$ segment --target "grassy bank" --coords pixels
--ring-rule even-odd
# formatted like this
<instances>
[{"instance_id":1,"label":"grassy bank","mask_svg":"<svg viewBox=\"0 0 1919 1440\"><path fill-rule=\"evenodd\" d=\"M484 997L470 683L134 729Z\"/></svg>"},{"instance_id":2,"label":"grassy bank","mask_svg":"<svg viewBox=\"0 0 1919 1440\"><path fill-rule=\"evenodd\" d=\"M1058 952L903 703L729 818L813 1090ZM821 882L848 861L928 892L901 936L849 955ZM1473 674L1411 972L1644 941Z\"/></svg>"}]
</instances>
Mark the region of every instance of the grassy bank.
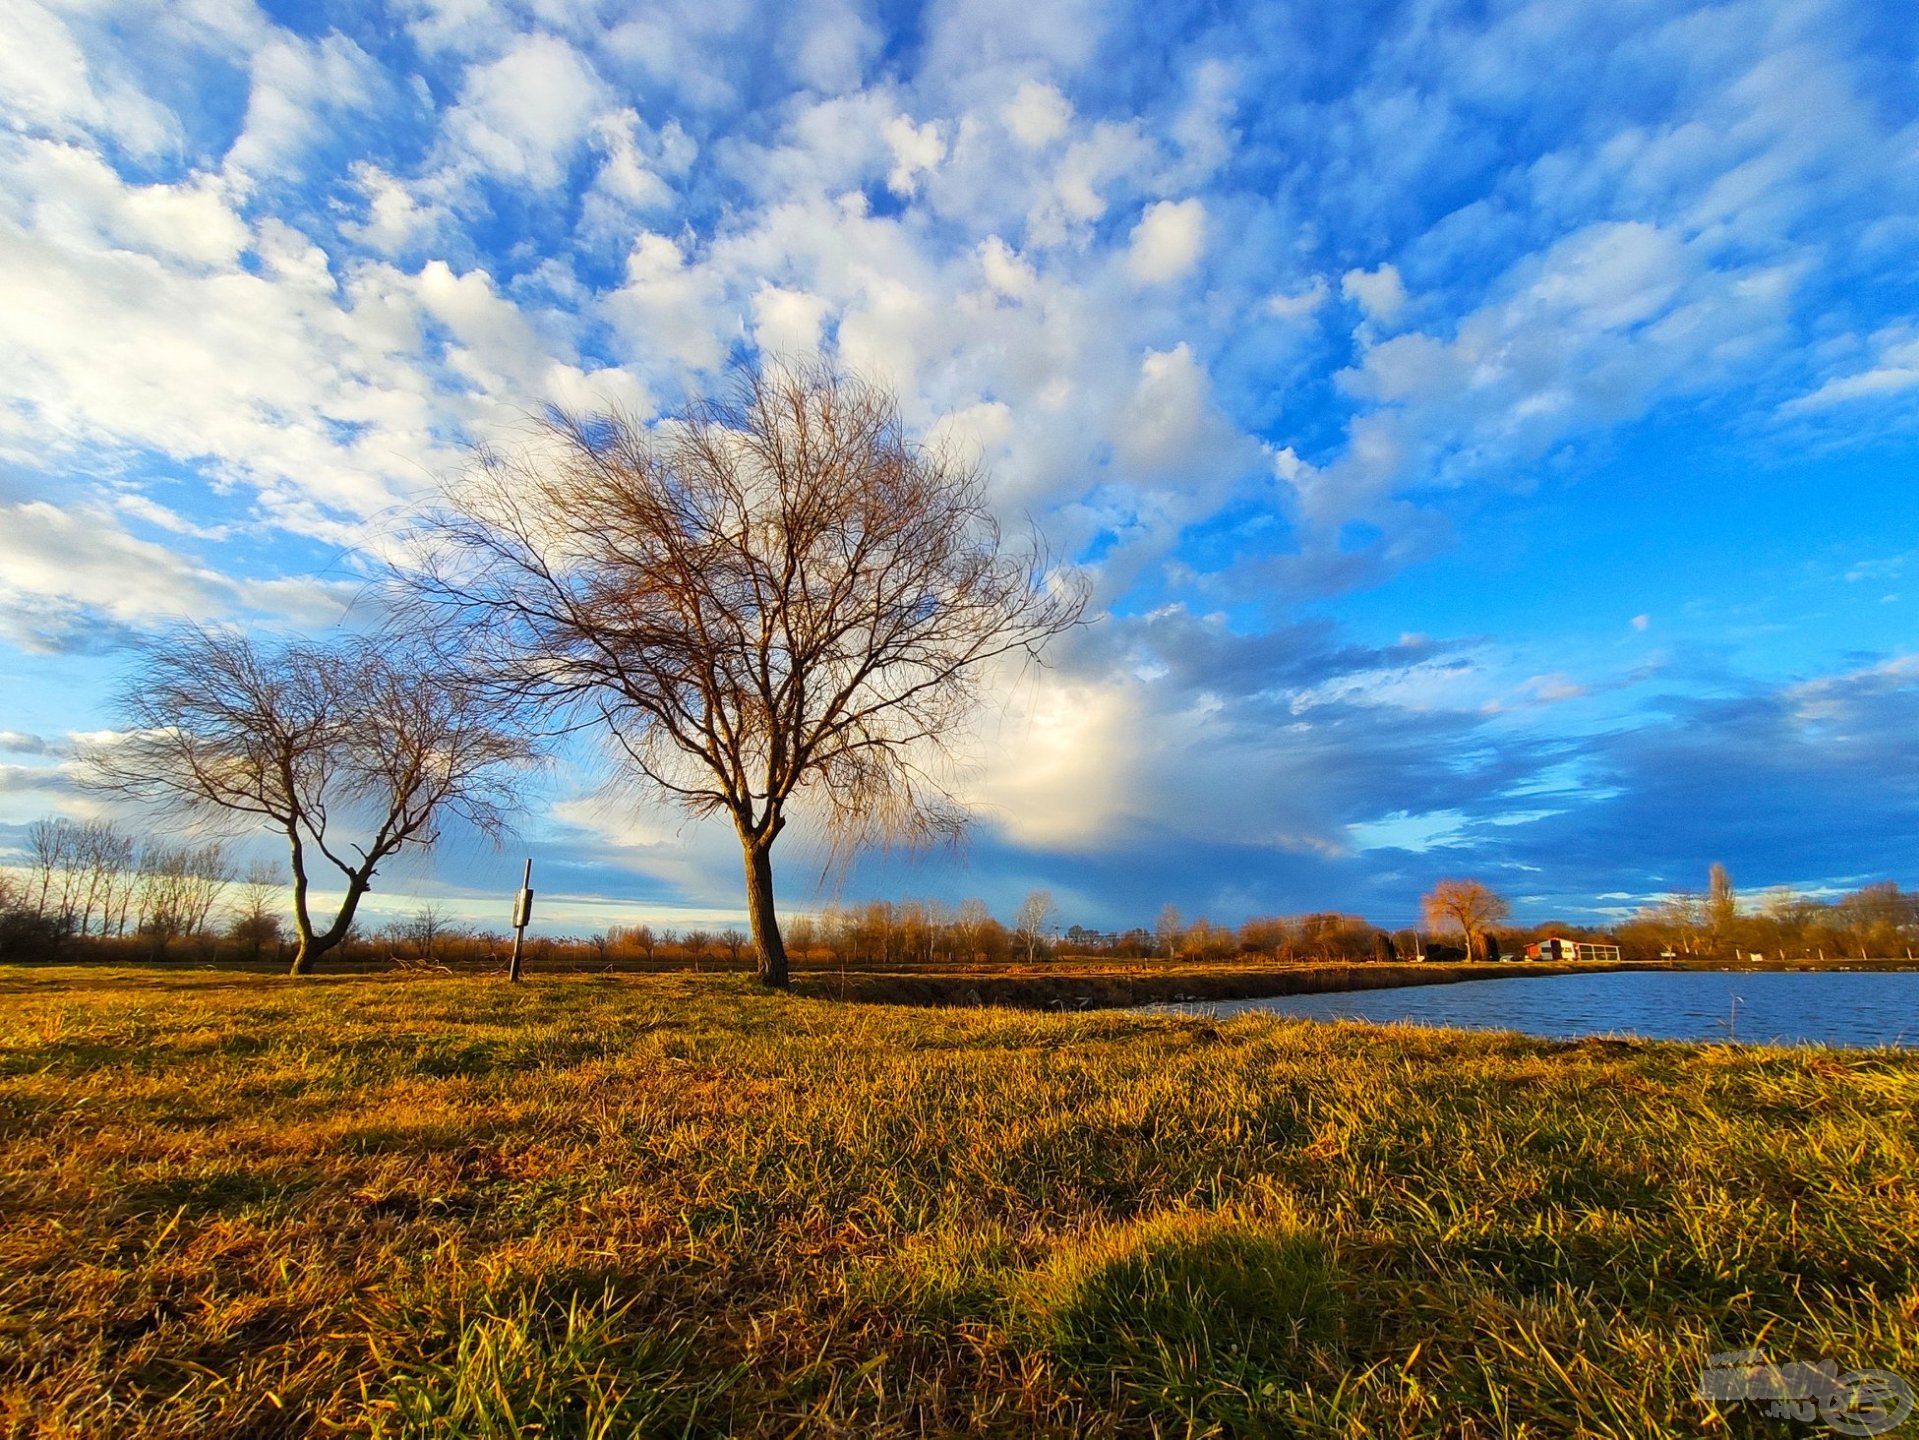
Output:
<instances>
[{"instance_id":1,"label":"grassy bank","mask_svg":"<svg viewBox=\"0 0 1919 1440\"><path fill-rule=\"evenodd\" d=\"M1609 970L1625 967L1590 963L1506 963L1316 962L1285 964L1269 960L1243 964L1146 961L1058 960L1031 965L1005 964L948 970L928 969L796 970L793 984L801 994L839 1000L918 1005L990 1005L1029 1009L1078 1010L1188 1001L1218 1001Z\"/></svg>"},{"instance_id":2,"label":"grassy bank","mask_svg":"<svg viewBox=\"0 0 1919 1440\"><path fill-rule=\"evenodd\" d=\"M1919 1056L1534 1040L1245 1018L1222 1024L1136 1015L901 1009L757 994L735 976L495 983L353 977L296 985L260 976L0 971L0 1435L942 1435L1675 1435L1776 1433L1716 1419L1690 1394L1706 1354L1759 1343L1776 1356L1919 1373Z\"/></svg>"}]
</instances>

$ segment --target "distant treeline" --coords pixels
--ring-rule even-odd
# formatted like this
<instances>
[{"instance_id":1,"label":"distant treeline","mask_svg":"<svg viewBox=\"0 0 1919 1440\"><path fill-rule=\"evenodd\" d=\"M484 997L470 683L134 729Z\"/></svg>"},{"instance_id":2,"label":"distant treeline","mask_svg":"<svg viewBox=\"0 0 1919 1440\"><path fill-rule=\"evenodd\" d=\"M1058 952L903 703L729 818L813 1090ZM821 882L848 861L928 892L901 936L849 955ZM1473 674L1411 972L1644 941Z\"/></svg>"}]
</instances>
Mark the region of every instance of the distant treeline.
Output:
<instances>
[{"instance_id":1,"label":"distant treeline","mask_svg":"<svg viewBox=\"0 0 1919 1440\"><path fill-rule=\"evenodd\" d=\"M272 866L240 868L221 841L135 840L112 822L49 817L28 827L26 853L0 872L0 960L83 958L283 961L290 948L283 883ZM1266 960L1289 963L1466 959L1465 936L1452 926L1389 929L1341 911L1258 917L1227 927L1165 907L1153 926L1103 932L1074 924L1062 929L1051 893L1037 889L1005 923L980 898L953 903L928 899L829 906L783 917L786 945L795 963L810 967L939 968L1076 958L1197 963ZM1723 867L1715 865L1707 892L1675 895L1612 928L1554 922L1489 929L1478 937L1481 958L1517 959L1529 943L1549 937L1620 946L1625 959L1910 957L1919 946L1919 894L1884 881L1827 901L1780 890L1742 907ZM743 927L618 925L585 937L540 937L530 943L533 964L649 969L752 966L752 937ZM382 927L355 926L339 958L363 966L398 963L482 966L504 962L508 940L498 932L462 923L437 904L427 904Z\"/></svg>"}]
</instances>

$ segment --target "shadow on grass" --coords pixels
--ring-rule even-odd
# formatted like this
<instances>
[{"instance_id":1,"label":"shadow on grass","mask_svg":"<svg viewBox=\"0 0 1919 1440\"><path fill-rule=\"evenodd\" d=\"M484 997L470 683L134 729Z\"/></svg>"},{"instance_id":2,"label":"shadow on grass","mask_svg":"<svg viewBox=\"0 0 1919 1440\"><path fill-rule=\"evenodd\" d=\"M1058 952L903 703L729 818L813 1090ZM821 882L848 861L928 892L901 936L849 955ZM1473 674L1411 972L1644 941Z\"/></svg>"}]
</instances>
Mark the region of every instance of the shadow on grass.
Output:
<instances>
[{"instance_id":1,"label":"shadow on grass","mask_svg":"<svg viewBox=\"0 0 1919 1440\"><path fill-rule=\"evenodd\" d=\"M1260 1219L1228 1213L1176 1213L1107 1231L1068 1249L1031 1278L1018 1325L1091 1398L1113 1400L1160 1423L1172 1419L1187 1433L1259 1433L1292 1408L1288 1401L1320 1370L1312 1351L1335 1340L1342 1306L1329 1249L1319 1236L1290 1219Z\"/></svg>"}]
</instances>

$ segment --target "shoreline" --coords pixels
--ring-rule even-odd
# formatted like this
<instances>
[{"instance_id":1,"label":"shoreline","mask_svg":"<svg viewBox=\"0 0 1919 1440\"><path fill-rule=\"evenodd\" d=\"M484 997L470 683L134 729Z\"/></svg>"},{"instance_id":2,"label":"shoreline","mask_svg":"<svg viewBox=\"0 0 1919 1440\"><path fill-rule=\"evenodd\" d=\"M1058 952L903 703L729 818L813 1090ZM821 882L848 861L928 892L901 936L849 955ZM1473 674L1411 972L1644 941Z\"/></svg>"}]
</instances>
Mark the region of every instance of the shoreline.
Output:
<instances>
[{"instance_id":1,"label":"shoreline","mask_svg":"<svg viewBox=\"0 0 1919 1440\"><path fill-rule=\"evenodd\" d=\"M1765 961L1449 962L1364 962L1284 966L1192 966L1156 971L1138 968L1082 965L1068 970L1028 965L997 972L847 971L795 970L792 985L796 994L859 1003L940 1008L989 1006L1023 1010L1102 1010L1150 1005L1261 999L1306 994L1343 993L1489 980L1640 971L1752 973L1768 971L1858 973L1919 971L1919 960L1889 959L1862 961L1769 960Z\"/></svg>"},{"instance_id":2,"label":"shoreline","mask_svg":"<svg viewBox=\"0 0 1919 1440\"><path fill-rule=\"evenodd\" d=\"M1164 971L1106 968L1049 973L1038 966L1015 973L877 971L795 972L794 993L857 1003L943 1008L988 1006L1024 1010L1084 1010L1129 1008L1142 1005L1270 998L1298 994L1336 993L1520 977L1538 977L1647 968L1627 962L1362 962L1289 966L1191 967Z\"/></svg>"}]
</instances>

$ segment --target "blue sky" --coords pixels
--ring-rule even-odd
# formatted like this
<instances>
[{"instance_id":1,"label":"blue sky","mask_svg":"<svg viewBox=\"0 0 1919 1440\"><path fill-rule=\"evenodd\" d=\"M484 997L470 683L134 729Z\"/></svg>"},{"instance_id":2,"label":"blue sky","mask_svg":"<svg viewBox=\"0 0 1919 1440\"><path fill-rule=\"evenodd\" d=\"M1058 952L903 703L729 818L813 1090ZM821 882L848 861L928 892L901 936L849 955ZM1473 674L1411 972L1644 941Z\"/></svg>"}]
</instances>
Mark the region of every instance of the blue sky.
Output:
<instances>
[{"instance_id":1,"label":"blue sky","mask_svg":"<svg viewBox=\"0 0 1919 1440\"><path fill-rule=\"evenodd\" d=\"M71 737L105 727L127 642L180 616L294 630L335 623L383 541L471 444L550 401L662 415L740 358L821 349L896 386L915 429L977 450L1007 516L1031 516L1092 578L1101 615L1039 674L1011 678L966 756L980 824L964 854L863 862L838 895L982 894L1002 910L1044 884L1071 923L1143 922L1167 901L1217 920L1335 906L1401 922L1437 875L1484 875L1534 919L1620 912L1729 863L1744 888L1914 881L1919 810L1919 26L1905 0L1629 0L1219 5L708 3L66 4L13 0L0 33L0 846L37 814L98 809L72 782ZM594 755L576 753L543 777L523 836L567 925L642 913L679 921L738 916L732 837L604 790ZM462 844L392 879L389 906L511 889L513 860ZM795 854L784 894L808 904L813 871Z\"/></svg>"}]
</instances>

